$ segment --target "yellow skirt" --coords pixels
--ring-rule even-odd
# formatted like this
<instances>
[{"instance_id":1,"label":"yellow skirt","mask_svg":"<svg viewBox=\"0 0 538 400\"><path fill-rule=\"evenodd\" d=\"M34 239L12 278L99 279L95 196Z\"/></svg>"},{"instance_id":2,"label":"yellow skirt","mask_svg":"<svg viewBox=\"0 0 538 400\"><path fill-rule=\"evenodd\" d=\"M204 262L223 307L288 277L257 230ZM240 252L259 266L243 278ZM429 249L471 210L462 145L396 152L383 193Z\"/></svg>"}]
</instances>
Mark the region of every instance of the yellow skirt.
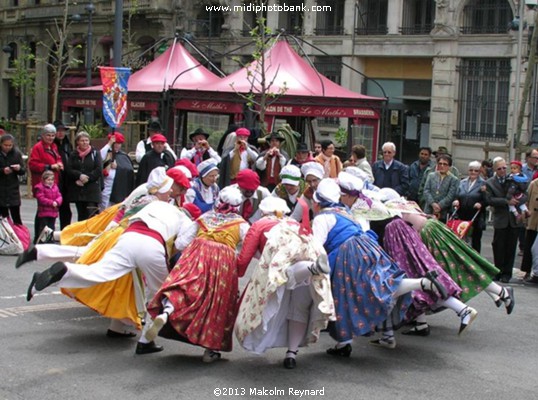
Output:
<instances>
[{"instance_id":1,"label":"yellow skirt","mask_svg":"<svg viewBox=\"0 0 538 400\"><path fill-rule=\"evenodd\" d=\"M74 299L106 317L121 320L129 320L139 329L141 329L141 317L145 311L143 297L142 281L140 276L135 270L134 272L123 276L113 281L98 284L88 288L61 288L62 293ZM77 261L78 264L91 264L100 260L104 255L108 251L116 244L120 236L124 232L125 227L121 225L111 230L102 233Z\"/></svg>"},{"instance_id":2,"label":"yellow skirt","mask_svg":"<svg viewBox=\"0 0 538 400\"><path fill-rule=\"evenodd\" d=\"M83 246L87 245L90 241L103 232L110 222L113 220L122 204L120 203L110 207L93 217L86 220L73 223L64 228L61 232L60 241L61 245Z\"/></svg>"}]
</instances>

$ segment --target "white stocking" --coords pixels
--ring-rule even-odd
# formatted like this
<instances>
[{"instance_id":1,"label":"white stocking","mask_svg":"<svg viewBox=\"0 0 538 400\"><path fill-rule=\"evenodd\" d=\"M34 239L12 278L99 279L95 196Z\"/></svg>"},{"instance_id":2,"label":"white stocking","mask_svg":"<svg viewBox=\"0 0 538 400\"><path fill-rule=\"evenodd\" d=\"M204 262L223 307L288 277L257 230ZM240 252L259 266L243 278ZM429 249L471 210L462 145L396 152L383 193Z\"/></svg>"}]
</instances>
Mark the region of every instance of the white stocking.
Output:
<instances>
[{"instance_id":1,"label":"white stocking","mask_svg":"<svg viewBox=\"0 0 538 400\"><path fill-rule=\"evenodd\" d=\"M500 299L504 289L503 287L495 282L492 282L484 289L489 296L495 301L499 300Z\"/></svg>"},{"instance_id":2,"label":"white stocking","mask_svg":"<svg viewBox=\"0 0 538 400\"><path fill-rule=\"evenodd\" d=\"M439 304L453 310L454 311L459 315L464 308L468 307L464 303L457 299L452 296L449 297L449 298L444 301L440 302Z\"/></svg>"},{"instance_id":3,"label":"white stocking","mask_svg":"<svg viewBox=\"0 0 538 400\"><path fill-rule=\"evenodd\" d=\"M173 305L167 297L165 296L162 300L161 302L163 306L163 313L167 313L169 317L172 313L173 313L175 309Z\"/></svg>"},{"instance_id":4,"label":"white stocking","mask_svg":"<svg viewBox=\"0 0 538 400\"><path fill-rule=\"evenodd\" d=\"M304 338L307 328L307 323L300 322L291 320L288 320L288 350L292 352L297 352L300 345ZM288 352L287 357L291 357L295 358L295 354Z\"/></svg>"},{"instance_id":5,"label":"white stocking","mask_svg":"<svg viewBox=\"0 0 538 400\"><path fill-rule=\"evenodd\" d=\"M404 278L401 282L396 291L394 294L394 297L398 297L402 295L410 292L414 290L422 290L422 286L421 285L422 279ZM429 285L429 280L428 283Z\"/></svg>"}]
</instances>

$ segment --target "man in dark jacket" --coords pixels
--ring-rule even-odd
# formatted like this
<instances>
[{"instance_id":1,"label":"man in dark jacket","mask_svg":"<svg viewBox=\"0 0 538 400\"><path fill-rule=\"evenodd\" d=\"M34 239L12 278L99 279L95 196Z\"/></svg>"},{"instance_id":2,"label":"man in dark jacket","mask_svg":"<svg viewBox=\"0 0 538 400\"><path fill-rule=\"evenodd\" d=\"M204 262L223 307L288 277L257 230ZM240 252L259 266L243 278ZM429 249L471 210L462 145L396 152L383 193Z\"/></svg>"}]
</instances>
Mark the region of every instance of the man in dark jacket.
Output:
<instances>
[{"instance_id":1,"label":"man in dark jacket","mask_svg":"<svg viewBox=\"0 0 538 400\"><path fill-rule=\"evenodd\" d=\"M509 210L509 205L517 206L520 201L526 201L526 194L523 199L509 198L508 194L509 182L507 182L507 168L506 161L501 158L497 158L493 166L495 175L486 181L486 203L494 208L493 219L494 235L492 245L494 261L495 266L500 270L499 276L495 277L505 284L510 281L516 253L517 243L519 229L523 226Z\"/></svg>"},{"instance_id":2,"label":"man in dark jacket","mask_svg":"<svg viewBox=\"0 0 538 400\"><path fill-rule=\"evenodd\" d=\"M421 147L419 151L419 158L410 165L409 170L409 187L407 195L407 199L414 201L418 203L419 199L418 194L421 183L426 170L433 167L436 164L431 161L432 149L429 147Z\"/></svg>"},{"instance_id":3,"label":"man in dark jacket","mask_svg":"<svg viewBox=\"0 0 538 400\"><path fill-rule=\"evenodd\" d=\"M136 187L146 182L151 172L154 168L162 166L167 169L173 167L175 163L175 158L165 147L167 140L163 135L155 134L152 138L153 149L147 152L141 159L136 179Z\"/></svg>"},{"instance_id":4,"label":"man in dark jacket","mask_svg":"<svg viewBox=\"0 0 538 400\"><path fill-rule=\"evenodd\" d=\"M66 134L67 130L65 126L61 120L56 120L53 124L56 128L56 136L54 140L62 160L63 165L66 166L70 155L73 150L73 146L70 142L69 138ZM72 215L70 204L68 201L63 201L59 208L59 214L60 228L63 229L71 223ZM63 198L68 199L66 180L66 174L65 170L61 170L59 180L57 183Z\"/></svg>"},{"instance_id":5,"label":"man in dark jacket","mask_svg":"<svg viewBox=\"0 0 538 400\"><path fill-rule=\"evenodd\" d=\"M408 167L402 163L394 159L396 152L396 147L394 143L390 142L387 142L382 145L383 159L375 162L372 167L372 170L374 178L374 184L380 188L392 188L402 196L406 195L408 190L409 184Z\"/></svg>"}]
</instances>

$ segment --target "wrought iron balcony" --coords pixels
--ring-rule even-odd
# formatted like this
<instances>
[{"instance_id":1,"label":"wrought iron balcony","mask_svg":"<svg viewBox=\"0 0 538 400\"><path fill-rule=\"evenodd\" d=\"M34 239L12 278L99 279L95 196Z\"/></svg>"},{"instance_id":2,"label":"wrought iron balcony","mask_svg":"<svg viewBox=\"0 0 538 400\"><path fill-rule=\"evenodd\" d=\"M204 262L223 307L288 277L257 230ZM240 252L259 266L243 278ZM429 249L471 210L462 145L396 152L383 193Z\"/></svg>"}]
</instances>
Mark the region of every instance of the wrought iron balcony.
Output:
<instances>
[{"instance_id":1,"label":"wrought iron balcony","mask_svg":"<svg viewBox=\"0 0 538 400\"><path fill-rule=\"evenodd\" d=\"M478 132L476 131L467 131L455 130L454 133L454 137L458 139L465 140L485 141L496 142L505 142L507 139L507 134L505 133Z\"/></svg>"},{"instance_id":2,"label":"wrought iron balcony","mask_svg":"<svg viewBox=\"0 0 538 400\"><path fill-rule=\"evenodd\" d=\"M325 36L344 35L344 29L341 25L340 27L336 26L335 27L325 28L317 28L313 30L316 35Z\"/></svg>"},{"instance_id":3,"label":"wrought iron balcony","mask_svg":"<svg viewBox=\"0 0 538 400\"><path fill-rule=\"evenodd\" d=\"M399 28L401 35L426 35L430 33L433 28L433 24L423 24L419 25L403 26Z\"/></svg>"},{"instance_id":4,"label":"wrought iron balcony","mask_svg":"<svg viewBox=\"0 0 538 400\"><path fill-rule=\"evenodd\" d=\"M354 32L358 35L363 35L367 36L372 35L384 35L388 34L388 27L384 25L378 25L380 26L370 27L357 27Z\"/></svg>"}]
</instances>

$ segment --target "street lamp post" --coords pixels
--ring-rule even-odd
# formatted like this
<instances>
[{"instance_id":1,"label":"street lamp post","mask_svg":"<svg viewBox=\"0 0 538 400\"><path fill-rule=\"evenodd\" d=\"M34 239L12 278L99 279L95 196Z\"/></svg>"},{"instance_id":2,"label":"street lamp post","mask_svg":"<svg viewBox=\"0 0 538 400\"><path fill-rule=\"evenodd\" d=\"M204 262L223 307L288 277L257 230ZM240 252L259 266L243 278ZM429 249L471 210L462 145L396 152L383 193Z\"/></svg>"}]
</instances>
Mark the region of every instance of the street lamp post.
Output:
<instances>
[{"instance_id":1,"label":"street lamp post","mask_svg":"<svg viewBox=\"0 0 538 400\"><path fill-rule=\"evenodd\" d=\"M95 12L95 6L92 1L85 6L85 9L88 13L88 25L87 40L86 47L87 45L86 62L86 84L88 87L92 85L92 57L93 35L93 15ZM93 110L90 108L85 108L85 123L88 124L93 123Z\"/></svg>"}]
</instances>

